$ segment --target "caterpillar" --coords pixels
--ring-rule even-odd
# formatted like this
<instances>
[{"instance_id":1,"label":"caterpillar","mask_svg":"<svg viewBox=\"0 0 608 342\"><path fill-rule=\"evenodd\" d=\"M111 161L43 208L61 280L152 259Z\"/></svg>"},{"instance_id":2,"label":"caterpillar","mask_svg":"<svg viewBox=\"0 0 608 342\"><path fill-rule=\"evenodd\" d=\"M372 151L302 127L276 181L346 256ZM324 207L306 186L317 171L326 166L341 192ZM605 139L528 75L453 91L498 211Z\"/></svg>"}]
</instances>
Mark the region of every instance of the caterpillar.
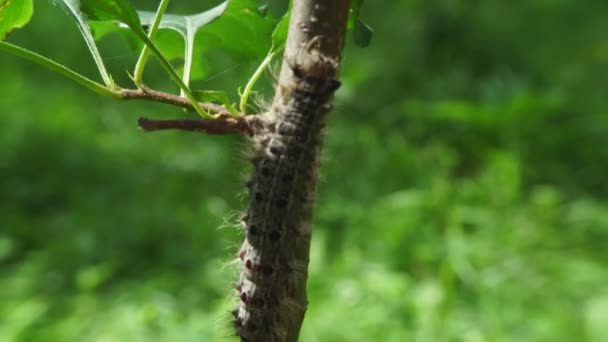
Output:
<instances>
[{"instance_id":1,"label":"caterpillar","mask_svg":"<svg viewBox=\"0 0 608 342\"><path fill-rule=\"evenodd\" d=\"M277 95L269 110L259 117L264 124L253 132L252 175L247 184L249 192L250 202L242 221L246 234L245 240L238 253L242 268L236 288L239 304L233 312L236 334L244 341L279 341L287 339L289 333L286 328L294 324L286 320L303 319L306 308L305 290L300 286L306 279L311 230L311 220L320 147L325 119L330 110L333 94L340 84L336 79L338 71L338 62L315 51L309 51L300 62L297 57L286 61L292 75L278 87Z\"/></svg>"}]
</instances>

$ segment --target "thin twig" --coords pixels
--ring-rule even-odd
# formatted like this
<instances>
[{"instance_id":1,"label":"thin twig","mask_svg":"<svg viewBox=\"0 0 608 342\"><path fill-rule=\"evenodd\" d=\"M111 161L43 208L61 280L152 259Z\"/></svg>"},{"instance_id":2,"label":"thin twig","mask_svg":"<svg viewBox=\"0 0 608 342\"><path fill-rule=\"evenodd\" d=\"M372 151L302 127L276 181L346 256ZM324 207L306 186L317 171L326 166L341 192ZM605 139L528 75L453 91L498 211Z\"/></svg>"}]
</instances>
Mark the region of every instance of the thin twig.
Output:
<instances>
[{"instance_id":1,"label":"thin twig","mask_svg":"<svg viewBox=\"0 0 608 342\"><path fill-rule=\"evenodd\" d=\"M143 89L123 89L121 99L126 100L138 99L139 100L146 100L170 104L176 106L187 109L192 110L193 106L187 98L172 94L145 88ZM199 105L206 110L214 114L217 114L228 117L233 115L224 107L217 104L205 102L199 102Z\"/></svg>"},{"instance_id":2,"label":"thin twig","mask_svg":"<svg viewBox=\"0 0 608 342\"><path fill-rule=\"evenodd\" d=\"M219 118L214 120L204 119L163 119L159 120L155 119L143 118L138 118L138 126L147 132L162 130L172 130L170 129L189 131L194 131L209 134L221 135L226 134L232 134L251 135L253 131L252 123L256 120L251 116L238 117L240 118L227 117Z\"/></svg>"}]
</instances>

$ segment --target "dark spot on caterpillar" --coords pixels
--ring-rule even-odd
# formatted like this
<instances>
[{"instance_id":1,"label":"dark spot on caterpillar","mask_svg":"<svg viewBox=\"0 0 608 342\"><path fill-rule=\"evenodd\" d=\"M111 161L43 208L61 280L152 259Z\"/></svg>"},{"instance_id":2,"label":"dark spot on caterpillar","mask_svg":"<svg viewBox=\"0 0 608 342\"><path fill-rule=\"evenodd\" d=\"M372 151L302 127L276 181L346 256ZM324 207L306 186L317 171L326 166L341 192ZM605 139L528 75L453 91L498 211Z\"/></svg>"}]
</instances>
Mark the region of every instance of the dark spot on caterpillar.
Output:
<instances>
[{"instance_id":1,"label":"dark spot on caterpillar","mask_svg":"<svg viewBox=\"0 0 608 342\"><path fill-rule=\"evenodd\" d=\"M303 77L303 82L308 83L311 88L316 88L320 86L323 82L324 80L321 78L313 76L307 75Z\"/></svg>"},{"instance_id":2,"label":"dark spot on caterpillar","mask_svg":"<svg viewBox=\"0 0 608 342\"><path fill-rule=\"evenodd\" d=\"M253 331L257 330L257 325L253 323L249 322L251 323L247 324L247 329L249 332L253 332Z\"/></svg>"},{"instance_id":3,"label":"dark spot on caterpillar","mask_svg":"<svg viewBox=\"0 0 608 342\"><path fill-rule=\"evenodd\" d=\"M279 231L275 230L269 233L269 237L271 241L275 241L275 242L279 240L281 235Z\"/></svg>"},{"instance_id":4,"label":"dark spot on caterpillar","mask_svg":"<svg viewBox=\"0 0 608 342\"><path fill-rule=\"evenodd\" d=\"M316 117L314 116L316 115L312 115L308 114L309 115L304 115L305 122L309 125L312 125Z\"/></svg>"},{"instance_id":5,"label":"dark spot on caterpillar","mask_svg":"<svg viewBox=\"0 0 608 342\"><path fill-rule=\"evenodd\" d=\"M242 327L242 322L240 318L237 318L234 322L235 327L238 328ZM238 336L239 336L238 332L237 335Z\"/></svg>"},{"instance_id":6,"label":"dark spot on caterpillar","mask_svg":"<svg viewBox=\"0 0 608 342\"><path fill-rule=\"evenodd\" d=\"M288 161L288 162L293 163L295 163L297 160L297 156L296 156L292 154L288 154L286 157Z\"/></svg>"},{"instance_id":7,"label":"dark spot on caterpillar","mask_svg":"<svg viewBox=\"0 0 608 342\"><path fill-rule=\"evenodd\" d=\"M301 102L312 102L318 97L315 93L307 91L299 90L297 90L292 93L292 96L296 101Z\"/></svg>"},{"instance_id":8,"label":"dark spot on caterpillar","mask_svg":"<svg viewBox=\"0 0 608 342\"><path fill-rule=\"evenodd\" d=\"M238 318L238 309L235 309L231 311L232 316L236 318Z\"/></svg>"},{"instance_id":9,"label":"dark spot on caterpillar","mask_svg":"<svg viewBox=\"0 0 608 342\"><path fill-rule=\"evenodd\" d=\"M294 131L294 127L292 125L286 124L283 123L278 126L277 132L281 135L292 135Z\"/></svg>"},{"instance_id":10,"label":"dark spot on caterpillar","mask_svg":"<svg viewBox=\"0 0 608 342\"><path fill-rule=\"evenodd\" d=\"M249 216L248 214L243 214L241 217L241 222L247 223Z\"/></svg>"},{"instance_id":11,"label":"dark spot on caterpillar","mask_svg":"<svg viewBox=\"0 0 608 342\"><path fill-rule=\"evenodd\" d=\"M276 201L278 202L276 203L278 207L282 209L286 207L287 205L287 201L284 199L280 199Z\"/></svg>"},{"instance_id":12,"label":"dark spot on caterpillar","mask_svg":"<svg viewBox=\"0 0 608 342\"><path fill-rule=\"evenodd\" d=\"M299 116L293 118L291 121L298 126L293 132L296 137L301 136L307 136L309 129L310 131L310 127L309 123L303 115L297 115Z\"/></svg>"},{"instance_id":13,"label":"dark spot on caterpillar","mask_svg":"<svg viewBox=\"0 0 608 342\"><path fill-rule=\"evenodd\" d=\"M267 276L271 275L274 271L273 267L271 266L263 266L262 269L263 274Z\"/></svg>"},{"instance_id":14,"label":"dark spot on caterpillar","mask_svg":"<svg viewBox=\"0 0 608 342\"><path fill-rule=\"evenodd\" d=\"M332 93L336 91L341 85L341 83L339 80L335 80L335 79L331 81L329 86L327 90L329 92L327 93Z\"/></svg>"},{"instance_id":15,"label":"dark spot on caterpillar","mask_svg":"<svg viewBox=\"0 0 608 342\"><path fill-rule=\"evenodd\" d=\"M246 181L245 185L247 189L251 190L254 182L253 181L251 178L250 180Z\"/></svg>"},{"instance_id":16,"label":"dark spot on caterpillar","mask_svg":"<svg viewBox=\"0 0 608 342\"><path fill-rule=\"evenodd\" d=\"M304 76L304 72L301 68L300 66L296 65L290 65L292 71L296 77L301 78Z\"/></svg>"},{"instance_id":17,"label":"dark spot on caterpillar","mask_svg":"<svg viewBox=\"0 0 608 342\"><path fill-rule=\"evenodd\" d=\"M265 198L264 197L261 192L256 192L254 196L254 199L257 201L261 201Z\"/></svg>"},{"instance_id":18,"label":"dark spot on caterpillar","mask_svg":"<svg viewBox=\"0 0 608 342\"><path fill-rule=\"evenodd\" d=\"M270 141L270 137L267 137L263 139L260 142L260 143L262 146L266 146L269 142Z\"/></svg>"},{"instance_id":19,"label":"dark spot on caterpillar","mask_svg":"<svg viewBox=\"0 0 608 342\"><path fill-rule=\"evenodd\" d=\"M296 132L293 133L297 134L300 132L307 131L308 131L311 122L310 117L312 115L307 115L304 113L297 112L299 113L295 113L289 117L289 122L293 123L296 127ZM301 111L306 111L309 109L301 109Z\"/></svg>"},{"instance_id":20,"label":"dark spot on caterpillar","mask_svg":"<svg viewBox=\"0 0 608 342\"><path fill-rule=\"evenodd\" d=\"M244 260L244 257L246 253L245 250L241 250L239 253L239 258L242 260Z\"/></svg>"},{"instance_id":21,"label":"dark spot on caterpillar","mask_svg":"<svg viewBox=\"0 0 608 342\"><path fill-rule=\"evenodd\" d=\"M246 304L248 304L248 299L249 299L247 295L248 294L244 292L242 293L241 294L240 299Z\"/></svg>"},{"instance_id":22,"label":"dark spot on caterpillar","mask_svg":"<svg viewBox=\"0 0 608 342\"><path fill-rule=\"evenodd\" d=\"M294 137L296 137L296 141L299 143L305 143L307 140L307 136L304 134L299 134Z\"/></svg>"},{"instance_id":23,"label":"dark spot on caterpillar","mask_svg":"<svg viewBox=\"0 0 608 342\"><path fill-rule=\"evenodd\" d=\"M311 84L323 82L321 78L310 75L306 75L304 70L303 69L300 65L292 64L290 64L290 68L291 68L294 75L299 78L303 81L307 83L311 83Z\"/></svg>"},{"instance_id":24,"label":"dark spot on caterpillar","mask_svg":"<svg viewBox=\"0 0 608 342\"><path fill-rule=\"evenodd\" d=\"M247 261L246 259L245 266L247 269L251 269L252 268L252 264L251 260L248 259Z\"/></svg>"},{"instance_id":25,"label":"dark spot on caterpillar","mask_svg":"<svg viewBox=\"0 0 608 342\"><path fill-rule=\"evenodd\" d=\"M249 226L248 231L250 234L254 236L258 234L259 230L258 232L258 228L257 226L252 224L252 225Z\"/></svg>"},{"instance_id":26,"label":"dark spot on caterpillar","mask_svg":"<svg viewBox=\"0 0 608 342\"><path fill-rule=\"evenodd\" d=\"M270 150L271 153L277 155L281 153L282 152L282 148L280 146L276 145L272 145L269 150Z\"/></svg>"},{"instance_id":27,"label":"dark spot on caterpillar","mask_svg":"<svg viewBox=\"0 0 608 342\"><path fill-rule=\"evenodd\" d=\"M259 306L264 306L265 301L263 300L265 299L261 298L257 297L259 298L255 298L251 300L252 305Z\"/></svg>"},{"instance_id":28,"label":"dark spot on caterpillar","mask_svg":"<svg viewBox=\"0 0 608 342\"><path fill-rule=\"evenodd\" d=\"M294 145L292 147L291 145L290 154L294 155L300 155L302 150L300 146Z\"/></svg>"},{"instance_id":29,"label":"dark spot on caterpillar","mask_svg":"<svg viewBox=\"0 0 608 342\"><path fill-rule=\"evenodd\" d=\"M257 155L250 157L250 162L254 165L260 164L258 163L261 161L262 157L258 155Z\"/></svg>"},{"instance_id":30,"label":"dark spot on caterpillar","mask_svg":"<svg viewBox=\"0 0 608 342\"><path fill-rule=\"evenodd\" d=\"M269 168L265 166L261 168L260 173L263 175L261 176L268 177L271 173L271 172L270 168Z\"/></svg>"},{"instance_id":31,"label":"dark spot on caterpillar","mask_svg":"<svg viewBox=\"0 0 608 342\"><path fill-rule=\"evenodd\" d=\"M242 283L240 283L235 287L236 291L240 293L242 289Z\"/></svg>"}]
</instances>

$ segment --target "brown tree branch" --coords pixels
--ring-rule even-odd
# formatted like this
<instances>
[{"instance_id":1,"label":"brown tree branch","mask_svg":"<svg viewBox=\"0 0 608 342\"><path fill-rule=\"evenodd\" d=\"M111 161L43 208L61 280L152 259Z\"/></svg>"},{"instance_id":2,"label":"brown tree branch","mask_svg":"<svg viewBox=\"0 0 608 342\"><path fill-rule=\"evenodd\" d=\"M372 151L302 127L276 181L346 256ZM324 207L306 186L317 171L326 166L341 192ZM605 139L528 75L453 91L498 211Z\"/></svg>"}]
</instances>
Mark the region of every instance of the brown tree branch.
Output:
<instances>
[{"instance_id":1,"label":"brown tree branch","mask_svg":"<svg viewBox=\"0 0 608 342\"><path fill-rule=\"evenodd\" d=\"M138 123L139 127L146 132L150 132L162 130L175 130L194 131L209 134L219 135L230 134L253 135L253 127L252 123L255 119L253 116L237 117L227 117L215 119L159 119L139 118Z\"/></svg>"},{"instance_id":2,"label":"brown tree branch","mask_svg":"<svg viewBox=\"0 0 608 342\"><path fill-rule=\"evenodd\" d=\"M122 90L121 100L144 100L164 103L191 110L193 109L192 105L189 100L183 97L176 95L155 90L146 88L141 89L126 89ZM231 116L231 113L224 107L217 104L205 102L199 102L199 105L204 109L214 114L218 114L227 116Z\"/></svg>"}]
</instances>

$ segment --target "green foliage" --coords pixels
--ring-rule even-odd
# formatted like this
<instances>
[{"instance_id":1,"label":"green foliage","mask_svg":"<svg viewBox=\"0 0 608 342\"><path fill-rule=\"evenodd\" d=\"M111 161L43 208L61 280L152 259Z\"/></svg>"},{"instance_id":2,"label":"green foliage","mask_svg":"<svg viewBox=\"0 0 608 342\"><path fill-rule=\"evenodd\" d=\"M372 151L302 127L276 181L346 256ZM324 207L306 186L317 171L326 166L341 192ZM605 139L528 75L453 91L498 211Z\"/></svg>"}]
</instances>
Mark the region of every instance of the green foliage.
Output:
<instances>
[{"instance_id":1,"label":"green foliage","mask_svg":"<svg viewBox=\"0 0 608 342\"><path fill-rule=\"evenodd\" d=\"M80 11L80 0L50 0L51 2L64 9L72 18L76 23L95 62L98 68L106 86L113 87L113 82L111 77L107 71L99 51L96 45L85 14Z\"/></svg>"},{"instance_id":2,"label":"green foliage","mask_svg":"<svg viewBox=\"0 0 608 342\"><path fill-rule=\"evenodd\" d=\"M158 36L155 40L159 48L169 60L180 58L184 59L184 74L183 79L185 84L189 84L190 76L194 60L204 60L202 55L194 56L195 38L201 28L221 16L225 12L228 2L226 1L215 7L200 13L186 16L170 14L164 14L161 19L159 29L172 30L180 34L183 40L182 44L171 35ZM109 25L104 21L91 23L91 26L96 33L96 39L100 40L108 34L115 32L121 32L125 35L129 35L130 31L119 25L117 21ZM154 13L143 11L138 12L141 22L144 27L148 27L152 24L154 17ZM200 75L202 71L196 70L195 75ZM137 42L135 36L128 39ZM138 44L137 49L143 48L142 44Z\"/></svg>"},{"instance_id":3,"label":"green foliage","mask_svg":"<svg viewBox=\"0 0 608 342\"><path fill-rule=\"evenodd\" d=\"M368 25L358 18L355 22L355 25L353 31L354 42L361 47L368 47L371 43L372 38L373 34L373 29Z\"/></svg>"},{"instance_id":4,"label":"green foliage","mask_svg":"<svg viewBox=\"0 0 608 342\"><path fill-rule=\"evenodd\" d=\"M279 49L285 45L287 38L288 29L291 11L291 1L289 9L283 17L282 17L272 33L272 44L275 49Z\"/></svg>"},{"instance_id":5,"label":"green foliage","mask_svg":"<svg viewBox=\"0 0 608 342\"><path fill-rule=\"evenodd\" d=\"M189 85L191 79L199 79L208 75L209 67L204 64L206 54L211 51L218 50L235 57L248 60L259 61L270 47L269 35L275 42L277 29L281 32L283 43L286 37L288 17L282 19L274 30L275 22L270 16L261 16L257 3L251 0L233 0L224 2L209 10L196 14L187 16L170 14L163 15L160 24L160 28L177 32L183 39L183 43L176 39L173 35L160 33L155 40L157 46L168 60L183 58L183 83ZM100 32L95 37L100 40L109 33L122 31L123 35L131 42L135 42L135 49L143 48L138 41L129 35L130 31L119 25L108 26L106 22L92 23L93 30ZM255 76L248 83L242 96L241 104L241 110L245 111L248 97L257 78ZM150 26L154 17L153 13L140 11L138 14L141 20L141 25ZM231 110L235 110L230 102L220 102ZM258 69L263 71L270 61L266 63L262 62L262 67ZM216 99L229 99L223 96Z\"/></svg>"},{"instance_id":6,"label":"green foliage","mask_svg":"<svg viewBox=\"0 0 608 342\"><path fill-rule=\"evenodd\" d=\"M350 10L348 24L348 30L353 32L353 39L356 45L363 48L368 47L371 43L372 38L373 34L373 30L370 26L363 22L360 16L361 10L364 0L355 0L350 2Z\"/></svg>"},{"instance_id":7,"label":"green foliage","mask_svg":"<svg viewBox=\"0 0 608 342\"><path fill-rule=\"evenodd\" d=\"M230 55L262 56L270 44L270 36L275 22L270 16L262 17L254 0L233 0L227 1L207 11L192 16L164 15L169 0L163 0L154 16L149 12L142 11L138 13L127 0L49 0L67 11L75 21L84 38L105 83L105 87L98 84L66 66L28 50L6 43L1 43L0 48L54 70L103 95L120 97L122 89L116 85L107 71L94 39L100 39L106 35L120 29L120 24L130 28L126 34L142 51L135 67L133 81L138 88L146 87L142 79L149 52L156 56L162 67L179 87L182 95L190 101L194 109L203 117L213 120L215 116L203 110L189 88L193 60L202 60L201 54L211 49L221 47ZM29 18L22 22L13 19L15 9L22 10L8 2L3 5L1 14L6 18L6 34L10 29L24 25ZM175 30L184 37L183 54L175 53L179 41L165 37L156 38L158 27ZM184 59L184 77L180 77L168 60L181 55ZM242 108L246 107L247 99L255 82L250 81L241 101ZM204 40L197 40L197 35L203 27L219 18L218 23L211 25L204 30ZM222 104L232 113L237 113L230 101ZM144 31L144 27L150 27L149 35ZM228 101L226 96L213 97ZM91 25L96 32L92 34ZM225 38L229 36L242 38ZM162 53L168 53L169 58ZM163 43L159 48L158 42Z\"/></svg>"},{"instance_id":8,"label":"green foliage","mask_svg":"<svg viewBox=\"0 0 608 342\"><path fill-rule=\"evenodd\" d=\"M164 13L170 0L162 0L156 13L135 10L128 0L48 0L62 8L75 20L104 81L104 87L62 64L23 48L2 44L1 48L56 71L101 94L120 97L122 89L116 85L107 70L95 41L115 32L121 32L133 46L142 51L133 71L132 80L138 88L144 88L143 72L148 60L149 51L153 53L170 77L180 87L180 95L189 99L193 108L202 116L209 119L215 118L200 107L189 88L191 79L199 79L207 75L208 68L203 62L210 51L221 49L223 53L251 60L258 60L266 55L240 94L240 111L246 113L249 98L257 81L273 60L282 50L286 39L291 5L278 23L268 13L268 6L259 6L255 0L228 0L206 11L187 16ZM15 27L20 27L29 21L33 10L33 3L29 3L29 13L19 1L17 6L9 6L13 2L7 1L0 9L7 20L0 21L6 24L5 35ZM355 1L352 5L349 29L354 31L355 42L361 46L367 46L371 40L372 30L358 18L362 1ZM183 70L181 78L169 61L183 58ZM172 30L183 36L181 41L170 35L157 34L158 28ZM224 106L234 113L235 109L231 102L223 102ZM12 18L17 11L23 12L23 18Z\"/></svg>"},{"instance_id":9,"label":"green foliage","mask_svg":"<svg viewBox=\"0 0 608 342\"><path fill-rule=\"evenodd\" d=\"M301 341L574 341L602 342L608 340L608 251L608 170L608 123L605 84L608 74L605 32L606 1L583 5L578 1L511 2L489 1L472 5L468 2L415 0L364 6L364 17L376 30L372 47L364 50L347 45L336 108L328 124L315 216L309 287L309 306ZM241 151L245 143L240 140L179 133L143 134L133 126L134 116L143 113L155 117L179 116L180 111L152 104L116 103L89 93L5 53L0 54L0 113L0 193L0 341L230 341L229 312L235 302L228 294L237 273L229 264L242 239L234 229L219 229L240 215L244 163ZM37 1L36 14L27 29L13 32L8 41L37 50L90 76L98 71L83 57L89 53L71 22L57 20L58 10ZM123 72L125 63L133 64L138 56L120 38L109 36L99 43L109 70ZM245 83L257 65L247 70L235 69L203 84L229 92ZM203 10L197 2L174 1L170 13L196 13ZM209 67L221 72L233 56L209 54ZM158 84L167 81L151 72L147 82ZM62 45L39 37L66 37ZM284 11L269 7L269 14L278 18Z\"/></svg>"},{"instance_id":10,"label":"green foliage","mask_svg":"<svg viewBox=\"0 0 608 342\"><path fill-rule=\"evenodd\" d=\"M239 114L237 110L234 106L229 104L230 100L227 92L223 91L194 91L194 94L199 101L210 102L216 102L228 104L226 107L227 110L231 112L234 116L238 116Z\"/></svg>"},{"instance_id":11,"label":"green foliage","mask_svg":"<svg viewBox=\"0 0 608 342\"><path fill-rule=\"evenodd\" d=\"M194 48L195 44L195 38L196 34L201 27L210 23L224 13L228 2L223 3L211 9L198 14L187 16L180 16L167 14L162 16L160 23L160 28L165 28L175 30L183 37L184 41L185 50L183 54L184 62L183 80L185 84L189 84L190 76L192 69ZM148 12L140 12L144 24L151 24L152 13ZM174 40L167 39L160 48L169 50L174 49ZM203 60L202 56L197 56L197 59Z\"/></svg>"},{"instance_id":12,"label":"green foliage","mask_svg":"<svg viewBox=\"0 0 608 342\"><path fill-rule=\"evenodd\" d=\"M81 0L80 9L86 14L87 14L90 20L107 21L118 21L126 24L137 34L144 33L137 12L127 0Z\"/></svg>"},{"instance_id":13,"label":"green foliage","mask_svg":"<svg viewBox=\"0 0 608 342\"><path fill-rule=\"evenodd\" d=\"M33 0L5 0L0 3L0 41L5 40L14 29L20 28L27 24L33 15Z\"/></svg>"},{"instance_id":14,"label":"green foliage","mask_svg":"<svg viewBox=\"0 0 608 342\"><path fill-rule=\"evenodd\" d=\"M119 98L119 94L112 89L108 89L107 87L96 82L72 70L59 63L31 51L12 44L0 41L0 49L33 62L44 66L51 70L52 70L69 78L89 89L102 95Z\"/></svg>"}]
</instances>

